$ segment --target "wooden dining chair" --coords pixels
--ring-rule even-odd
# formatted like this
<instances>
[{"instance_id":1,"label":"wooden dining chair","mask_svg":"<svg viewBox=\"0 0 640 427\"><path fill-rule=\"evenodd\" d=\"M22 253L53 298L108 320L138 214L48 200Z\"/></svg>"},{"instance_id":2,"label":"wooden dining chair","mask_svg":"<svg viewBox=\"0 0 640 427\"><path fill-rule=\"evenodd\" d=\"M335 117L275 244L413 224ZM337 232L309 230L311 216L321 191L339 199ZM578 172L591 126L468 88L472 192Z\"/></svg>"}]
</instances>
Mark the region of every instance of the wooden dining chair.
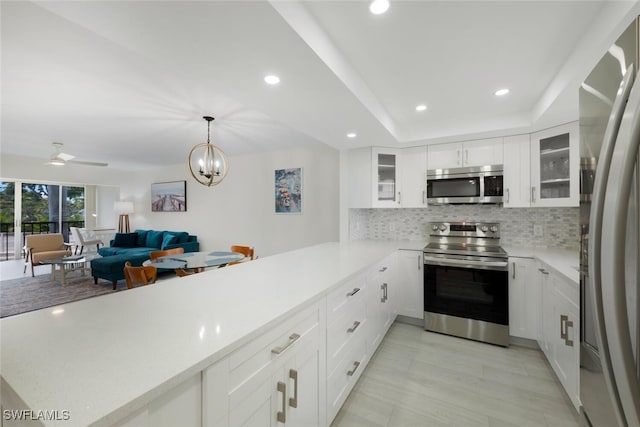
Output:
<instances>
[{"instance_id":1,"label":"wooden dining chair","mask_svg":"<svg viewBox=\"0 0 640 427\"><path fill-rule=\"evenodd\" d=\"M235 252L243 254L245 258L249 258L249 260L253 260L254 258L254 249L253 247L237 245L232 245L230 250L232 251L230 252Z\"/></svg>"},{"instance_id":2,"label":"wooden dining chair","mask_svg":"<svg viewBox=\"0 0 640 427\"><path fill-rule=\"evenodd\" d=\"M184 248L180 247L177 248L155 251L150 252L149 256L151 260L154 260L163 256L181 254L185 253L184 252Z\"/></svg>"},{"instance_id":3,"label":"wooden dining chair","mask_svg":"<svg viewBox=\"0 0 640 427\"><path fill-rule=\"evenodd\" d=\"M133 289L133 283L138 283L144 285L152 284L156 282L157 278L157 268L154 266L149 266L133 267L129 261L126 261L124 268L124 273L126 282L128 289Z\"/></svg>"}]
</instances>

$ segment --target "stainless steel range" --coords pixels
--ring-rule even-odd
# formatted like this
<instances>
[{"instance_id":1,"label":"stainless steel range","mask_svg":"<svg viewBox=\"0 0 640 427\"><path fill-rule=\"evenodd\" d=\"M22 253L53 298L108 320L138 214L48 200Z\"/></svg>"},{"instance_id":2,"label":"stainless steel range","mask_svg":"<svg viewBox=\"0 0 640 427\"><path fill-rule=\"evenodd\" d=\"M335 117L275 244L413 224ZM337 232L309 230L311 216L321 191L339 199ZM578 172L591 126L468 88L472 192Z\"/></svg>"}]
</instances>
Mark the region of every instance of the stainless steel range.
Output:
<instances>
[{"instance_id":1,"label":"stainless steel range","mask_svg":"<svg viewBox=\"0 0 640 427\"><path fill-rule=\"evenodd\" d=\"M509 316L508 297L508 258L506 253L500 246L500 231L498 223L455 222L457 223L436 222L428 224L430 237L429 243L424 249L424 321L426 330L467 338L508 347L509 337L508 320Z\"/></svg>"}]
</instances>

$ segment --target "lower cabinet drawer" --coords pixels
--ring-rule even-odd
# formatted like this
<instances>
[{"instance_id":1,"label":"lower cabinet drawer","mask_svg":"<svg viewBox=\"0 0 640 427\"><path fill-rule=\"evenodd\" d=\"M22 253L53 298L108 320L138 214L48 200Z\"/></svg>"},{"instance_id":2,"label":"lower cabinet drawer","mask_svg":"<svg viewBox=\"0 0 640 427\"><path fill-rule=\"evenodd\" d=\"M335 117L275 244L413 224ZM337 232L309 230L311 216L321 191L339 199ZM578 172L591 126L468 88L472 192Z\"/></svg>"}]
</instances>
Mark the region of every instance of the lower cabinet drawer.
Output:
<instances>
[{"instance_id":1,"label":"lower cabinet drawer","mask_svg":"<svg viewBox=\"0 0 640 427\"><path fill-rule=\"evenodd\" d=\"M360 299L351 306L348 311L343 312L337 319L327 327L327 370L330 374L335 368L337 363L344 358L346 354L350 353L351 343L358 337L362 336L366 327L366 312L364 299Z\"/></svg>"},{"instance_id":2,"label":"lower cabinet drawer","mask_svg":"<svg viewBox=\"0 0 640 427\"><path fill-rule=\"evenodd\" d=\"M270 376L269 366L287 354L289 347L294 348L299 341L303 341L308 333L318 327L321 321L321 304L316 304L311 307L300 312L274 327L266 333L253 340L234 352L229 357L229 393L232 406L237 399L242 400L246 394L251 391L251 383L260 383Z\"/></svg>"},{"instance_id":3,"label":"lower cabinet drawer","mask_svg":"<svg viewBox=\"0 0 640 427\"><path fill-rule=\"evenodd\" d=\"M350 352L339 363L335 370L329 374L327 381L327 418L329 425L334 418L349 394L365 367L364 365L367 357L366 346L363 334L354 341Z\"/></svg>"}]
</instances>

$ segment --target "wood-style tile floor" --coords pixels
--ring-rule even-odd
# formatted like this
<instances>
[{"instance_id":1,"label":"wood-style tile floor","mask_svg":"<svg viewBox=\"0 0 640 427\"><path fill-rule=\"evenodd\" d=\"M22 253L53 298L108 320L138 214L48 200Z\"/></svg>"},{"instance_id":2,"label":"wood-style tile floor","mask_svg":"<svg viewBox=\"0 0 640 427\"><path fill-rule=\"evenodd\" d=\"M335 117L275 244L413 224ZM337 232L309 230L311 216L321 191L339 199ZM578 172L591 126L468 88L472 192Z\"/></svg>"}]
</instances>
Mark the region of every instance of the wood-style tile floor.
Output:
<instances>
[{"instance_id":1,"label":"wood-style tile floor","mask_svg":"<svg viewBox=\"0 0 640 427\"><path fill-rule=\"evenodd\" d=\"M515 346L505 348L424 331L421 327L399 323L394 323L334 421L331 427L348 427L477 426L493 427L512 426L578 426L578 417L541 351Z\"/></svg>"}]
</instances>

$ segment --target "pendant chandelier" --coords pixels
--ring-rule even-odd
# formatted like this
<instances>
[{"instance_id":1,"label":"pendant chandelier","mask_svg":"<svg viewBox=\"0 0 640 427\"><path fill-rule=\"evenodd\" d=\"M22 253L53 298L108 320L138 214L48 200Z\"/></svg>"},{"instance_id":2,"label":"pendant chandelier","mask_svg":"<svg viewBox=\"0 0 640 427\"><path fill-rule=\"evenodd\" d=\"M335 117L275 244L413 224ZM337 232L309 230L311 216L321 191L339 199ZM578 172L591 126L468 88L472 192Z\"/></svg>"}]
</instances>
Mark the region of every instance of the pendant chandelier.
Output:
<instances>
[{"instance_id":1,"label":"pendant chandelier","mask_svg":"<svg viewBox=\"0 0 640 427\"><path fill-rule=\"evenodd\" d=\"M202 116L207 122L208 131L207 134L207 142L198 144L193 147L189 155L189 166L191 174L196 181L203 185L210 186L214 186L220 183L226 176L228 169L228 164L227 157L221 149L210 143L210 123L215 119L210 116Z\"/></svg>"}]
</instances>

